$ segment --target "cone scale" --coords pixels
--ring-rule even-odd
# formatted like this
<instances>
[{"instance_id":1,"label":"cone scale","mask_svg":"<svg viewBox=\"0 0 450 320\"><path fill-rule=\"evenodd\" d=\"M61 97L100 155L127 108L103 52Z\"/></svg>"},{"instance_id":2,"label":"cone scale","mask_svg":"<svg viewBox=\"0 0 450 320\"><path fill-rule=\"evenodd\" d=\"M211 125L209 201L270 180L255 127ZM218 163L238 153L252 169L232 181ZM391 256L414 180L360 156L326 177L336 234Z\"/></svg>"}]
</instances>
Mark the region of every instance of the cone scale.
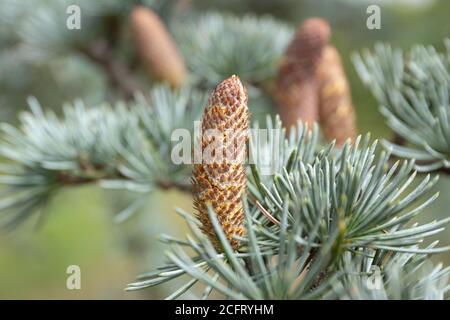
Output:
<instances>
[{"instance_id":1,"label":"cone scale","mask_svg":"<svg viewBox=\"0 0 450 320\"><path fill-rule=\"evenodd\" d=\"M319 102L320 106L319 110L320 124L326 139L330 141L335 139L338 145L343 145L348 138L354 140L356 136L356 117L353 106L349 86L339 54L335 47L329 45L323 51L321 60L317 72L317 76L319 84Z\"/></svg>"}]
</instances>

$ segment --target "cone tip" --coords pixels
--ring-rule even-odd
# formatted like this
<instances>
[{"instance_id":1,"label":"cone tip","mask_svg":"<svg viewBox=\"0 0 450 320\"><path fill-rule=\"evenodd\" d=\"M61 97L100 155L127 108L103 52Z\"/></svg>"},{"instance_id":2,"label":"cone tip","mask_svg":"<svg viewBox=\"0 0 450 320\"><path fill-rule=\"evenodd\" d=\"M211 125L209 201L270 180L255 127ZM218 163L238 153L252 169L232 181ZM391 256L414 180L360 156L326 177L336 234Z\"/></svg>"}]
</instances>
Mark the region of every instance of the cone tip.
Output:
<instances>
[{"instance_id":1,"label":"cone tip","mask_svg":"<svg viewBox=\"0 0 450 320\"><path fill-rule=\"evenodd\" d=\"M132 10L131 14L132 20L144 19L148 19L150 17L157 17L153 10L149 8L142 5L136 5Z\"/></svg>"},{"instance_id":2,"label":"cone tip","mask_svg":"<svg viewBox=\"0 0 450 320\"><path fill-rule=\"evenodd\" d=\"M316 17L312 17L314 18L310 18L306 19L300 26L299 29L299 33L320 38L324 42L328 42L329 39L331 35L331 29L329 24L325 19Z\"/></svg>"},{"instance_id":3,"label":"cone tip","mask_svg":"<svg viewBox=\"0 0 450 320\"><path fill-rule=\"evenodd\" d=\"M219 104L225 106L230 106L236 103L246 103L248 98L247 91L240 79L238 75L233 75L219 83L212 93L210 99L210 103L214 105Z\"/></svg>"}]
</instances>

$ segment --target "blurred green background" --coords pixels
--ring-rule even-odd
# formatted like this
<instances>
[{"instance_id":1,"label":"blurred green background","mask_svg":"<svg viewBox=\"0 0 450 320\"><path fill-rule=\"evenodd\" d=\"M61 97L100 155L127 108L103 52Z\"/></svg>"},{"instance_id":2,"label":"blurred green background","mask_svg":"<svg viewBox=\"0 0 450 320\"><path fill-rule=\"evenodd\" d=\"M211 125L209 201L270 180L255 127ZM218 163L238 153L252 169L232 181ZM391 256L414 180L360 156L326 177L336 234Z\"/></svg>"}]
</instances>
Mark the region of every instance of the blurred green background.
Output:
<instances>
[{"instance_id":1,"label":"blurred green background","mask_svg":"<svg viewBox=\"0 0 450 320\"><path fill-rule=\"evenodd\" d=\"M167 286L139 292L128 293L122 289L139 274L154 268L164 259L163 246L157 240L160 232L182 236L186 230L174 209L175 205L192 212L192 205L189 197L176 191L154 193L148 200L146 208L121 225L113 224L112 214L120 209L130 195L120 193L106 192L93 185L66 189L54 197L46 209L46 219L36 227L35 221L30 221L11 234L0 234L0 299L49 299L56 298L79 299L85 298L94 299L162 298L170 292ZM307 17L318 16L326 18L331 24L333 32L332 42L339 50L344 61L358 118L359 133L371 132L373 137L390 138L391 133L384 123L373 98L360 82L350 62L350 54L366 47L372 48L376 41L389 42L396 46L406 49L417 43L435 45L440 51L443 47L442 40L450 34L450 1L443 0L389 1L357 1L345 0L335 1L251 0L229 1L193 0L189 5L197 10L231 11L239 16L250 12L259 15L270 14L294 27ZM19 112L26 108L26 98L31 95L36 96L44 107L59 110L64 102L79 98L88 103L97 103L104 100L114 100L116 96L101 69L77 54L59 56L49 64L28 64L17 57L3 55L0 64L0 121L15 123ZM419 218L426 221L448 216L450 204L450 178L443 176L435 189L441 191L441 197ZM80 265L82 290L66 290L66 268L73 264ZM367 6L373 3L379 4L381 8L381 30L370 30L366 28ZM0 52L6 53L12 45L0 29ZM434 260L450 264L450 253L434 256ZM450 244L450 229L438 235L444 244ZM160 5L159 12L165 17L168 13L165 5ZM124 52L131 43L125 35ZM26 1L31 8L40 1ZM0 0L0 10L9 10L1 3L7 0Z\"/></svg>"}]
</instances>

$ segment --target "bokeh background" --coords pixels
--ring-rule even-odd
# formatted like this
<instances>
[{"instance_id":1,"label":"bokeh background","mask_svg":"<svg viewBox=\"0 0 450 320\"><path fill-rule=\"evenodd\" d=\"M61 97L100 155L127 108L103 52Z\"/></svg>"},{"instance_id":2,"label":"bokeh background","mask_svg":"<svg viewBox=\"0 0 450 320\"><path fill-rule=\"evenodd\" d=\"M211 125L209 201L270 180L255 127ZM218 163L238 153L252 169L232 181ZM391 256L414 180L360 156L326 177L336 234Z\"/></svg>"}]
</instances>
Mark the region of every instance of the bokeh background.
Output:
<instances>
[{"instance_id":1,"label":"bokeh background","mask_svg":"<svg viewBox=\"0 0 450 320\"><path fill-rule=\"evenodd\" d=\"M35 221L30 221L10 234L0 234L0 299L67 299L134 299L163 298L176 283L140 292L124 292L124 287L140 273L154 269L164 258L163 245L157 241L161 232L182 236L187 230L173 208L180 207L192 212L190 197L176 191L160 191L150 195L146 207L127 221L119 225L113 222L112 216L132 195L121 192L107 192L94 185L68 188L58 194L45 209L47 218L37 226ZM430 44L442 51L444 38L450 35L450 0L387 0L383 1L345 0L226 0L198 0L182 1L182 10L211 11L226 11L237 15L252 14L273 16L294 27L307 17L320 16L330 21L333 33L332 41L341 53L350 82L360 133L371 132L373 137L390 138L392 134L383 121L375 101L359 80L350 61L350 53L372 47L376 41L384 41L405 49L415 44ZM118 96L101 68L79 54L66 52L45 56L36 63L16 53L15 48L18 44L13 32L19 30L45 46L46 37L51 37L53 28L65 28L57 22L45 20L45 8L61 5L59 0L0 0L0 122L16 123L19 112L26 109L26 98L31 95L36 97L45 108L58 111L64 102L80 98L88 104L116 100ZM443 176L436 187L442 195L420 218L427 221L448 216L450 205L450 178ZM97 4L96 11L89 12L100 19L105 16L114 19L120 16L120 21L125 21L135 1L122 1L120 10L108 6L106 1L91 1ZM142 1L156 10L168 22L187 12L174 11L176 1ZM82 290L66 290L66 267L73 264L81 266ZM366 26L367 8L371 3L381 6L381 30L368 30ZM132 54L132 43L126 26L116 31L122 34L120 47L124 56ZM432 257L435 262L450 263L450 253ZM450 228L437 237L445 244L450 244ZM30 23L37 14L44 14L39 23ZM146 83L139 65L133 70ZM66 12L61 10L61 23L65 22ZM87 27L80 32L92 32Z\"/></svg>"}]
</instances>

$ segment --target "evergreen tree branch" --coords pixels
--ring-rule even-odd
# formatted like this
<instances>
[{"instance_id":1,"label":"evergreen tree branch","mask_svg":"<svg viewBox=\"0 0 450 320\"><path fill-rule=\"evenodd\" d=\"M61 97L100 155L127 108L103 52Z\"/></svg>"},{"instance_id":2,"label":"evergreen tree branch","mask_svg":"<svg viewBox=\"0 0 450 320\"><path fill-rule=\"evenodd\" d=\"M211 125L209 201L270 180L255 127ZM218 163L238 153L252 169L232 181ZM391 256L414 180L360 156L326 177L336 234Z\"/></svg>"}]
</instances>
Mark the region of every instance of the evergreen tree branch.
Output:
<instances>
[{"instance_id":1,"label":"evergreen tree branch","mask_svg":"<svg viewBox=\"0 0 450 320\"><path fill-rule=\"evenodd\" d=\"M356 69L363 82L370 90L379 103L381 112L385 117L388 124L398 137L395 142L383 141L383 145L392 151L395 156L416 159L416 167L417 171L447 173L450 166L450 52L450 40L446 39L447 52L439 53L433 47L415 46L406 55L400 49L393 49L388 45L377 44L373 52L365 51L361 54L354 54L353 61ZM406 147L404 141L409 143Z\"/></svg>"},{"instance_id":2,"label":"evergreen tree branch","mask_svg":"<svg viewBox=\"0 0 450 320\"><path fill-rule=\"evenodd\" d=\"M412 162L397 163L391 168L387 166L389 154L376 155L376 144L369 144L369 136L357 139L352 146L348 142L342 150L336 150L333 144L319 148L314 138L317 127L312 132L300 125L288 137L282 136L283 143L278 151L282 158L273 168L275 175L263 176L263 169L268 167L261 161L252 166L252 178L248 187L253 200L244 204L247 235L236 238L242 243L238 251L233 252L211 207L209 215L219 240L225 249L224 253L217 251L208 236L201 231L201 222L189 214L179 210L193 233L184 240L165 235L161 238L169 247L167 254L170 262L154 272L140 276L137 281L128 285L127 290L137 290L155 286L187 274L192 279L185 284L201 282L210 288L205 298L214 290L232 299L347 299L373 299L402 297L417 299L432 297L439 299L447 298L450 269L438 265L431 271L423 266L430 264L426 255L447 251L449 247L437 247L437 241L424 248L419 247L424 238L442 231L450 218L421 225L409 223L418 213L435 199L436 195L430 197L425 194L435 183L427 177L413 189L408 188L415 178ZM273 154L273 146L278 145L277 138L269 138L267 143L261 143L253 137L250 141L250 155L257 155L260 161ZM281 127L280 120L268 120L267 128ZM186 292L180 289L170 295L171 299L179 297ZM378 276L376 284L378 289L370 288L374 276Z\"/></svg>"},{"instance_id":3,"label":"evergreen tree branch","mask_svg":"<svg viewBox=\"0 0 450 320\"><path fill-rule=\"evenodd\" d=\"M175 37L188 66L191 70L193 78L200 84L209 88L233 74L238 74L245 83L261 84L275 75L276 66L279 62L293 32L288 26L269 17L258 17L250 15L240 17L215 13L208 13L190 21L183 20L174 24L172 28Z\"/></svg>"},{"instance_id":4,"label":"evergreen tree branch","mask_svg":"<svg viewBox=\"0 0 450 320\"><path fill-rule=\"evenodd\" d=\"M92 177L86 176L86 171L82 177L71 174L67 172L60 172L57 176L56 180L63 186L75 186L87 184L97 183L103 180L114 180L121 179L124 181L128 180L131 181L129 178L125 177L118 172L115 174L110 174L106 175L98 174ZM155 185L164 190L176 189L180 191L188 193L192 193L192 187L190 183L188 184L164 178L161 178L155 181Z\"/></svg>"},{"instance_id":5,"label":"evergreen tree branch","mask_svg":"<svg viewBox=\"0 0 450 320\"><path fill-rule=\"evenodd\" d=\"M143 204L142 199L155 188L176 188L189 193L191 187L187 184L191 171L189 165L175 165L171 158L171 134L176 129L185 129L192 136L194 120L198 119L205 99L202 93L186 88L172 90L165 86L154 87L146 99L142 94L137 94L135 100L127 105L120 103L113 107L105 104L89 109L80 101L65 106L62 119L58 117L52 112L44 112L36 99L29 99L31 112L22 113L20 127L15 127L4 122L1 126L2 132L0 138L0 184L4 186L0 194L0 226L13 227L34 214L62 187L98 182L101 187L133 191L142 194L139 201ZM133 202L130 207L136 210L141 208Z\"/></svg>"}]
</instances>

